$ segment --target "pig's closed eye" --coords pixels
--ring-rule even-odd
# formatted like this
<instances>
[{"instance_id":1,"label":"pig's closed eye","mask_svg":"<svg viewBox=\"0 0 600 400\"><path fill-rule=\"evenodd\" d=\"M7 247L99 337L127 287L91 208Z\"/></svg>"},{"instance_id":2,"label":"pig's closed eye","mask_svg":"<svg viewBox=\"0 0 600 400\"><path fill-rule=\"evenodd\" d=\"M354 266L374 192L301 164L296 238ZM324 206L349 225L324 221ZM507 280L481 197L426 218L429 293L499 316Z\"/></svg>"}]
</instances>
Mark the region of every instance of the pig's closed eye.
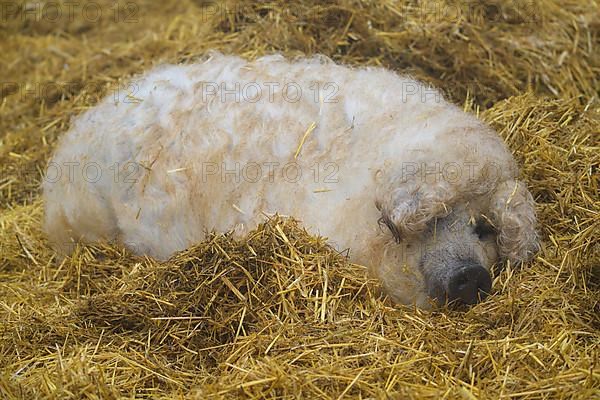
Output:
<instances>
[{"instance_id":1,"label":"pig's closed eye","mask_svg":"<svg viewBox=\"0 0 600 400\"><path fill-rule=\"evenodd\" d=\"M496 229L486 220L482 218L477 220L474 228L474 232L478 235L479 239L482 240L488 239L496 235Z\"/></svg>"}]
</instances>

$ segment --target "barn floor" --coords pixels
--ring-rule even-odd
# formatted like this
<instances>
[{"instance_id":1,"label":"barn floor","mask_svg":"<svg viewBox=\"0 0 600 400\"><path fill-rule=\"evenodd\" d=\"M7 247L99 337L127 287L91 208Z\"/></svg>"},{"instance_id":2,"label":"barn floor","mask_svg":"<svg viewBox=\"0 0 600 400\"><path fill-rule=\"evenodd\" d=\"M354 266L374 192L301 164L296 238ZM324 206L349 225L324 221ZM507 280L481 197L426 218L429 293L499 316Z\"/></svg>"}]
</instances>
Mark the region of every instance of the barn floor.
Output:
<instances>
[{"instance_id":1,"label":"barn floor","mask_svg":"<svg viewBox=\"0 0 600 400\"><path fill-rule=\"evenodd\" d=\"M307 0L295 5L282 1L209 2L200 0L198 1L3 2L0 11L0 337L0 397L26 399L207 398L452 398L585 399L600 398L600 207L599 187L600 133L600 5L594 0L508 0L415 2L411 1ZM59 136L68 129L70 118L91 106L135 74L161 62L190 62L211 48L252 58L275 51L291 56L319 53L351 65L381 65L411 74L443 89L449 98L489 122L503 136L521 164L523 177L537 201L543 249L533 262L522 267L506 266L494 280L494 296L467 311L422 311L407 307L392 307L367 278L363 267L351 264L319 238L310 237L295 221L275 218L238 243L227 235L216 235L164 263L136 257L115 246L84 247L59 264L40 229L43 213L39 190L42 173Z\"/></svg>"}]
</instances>

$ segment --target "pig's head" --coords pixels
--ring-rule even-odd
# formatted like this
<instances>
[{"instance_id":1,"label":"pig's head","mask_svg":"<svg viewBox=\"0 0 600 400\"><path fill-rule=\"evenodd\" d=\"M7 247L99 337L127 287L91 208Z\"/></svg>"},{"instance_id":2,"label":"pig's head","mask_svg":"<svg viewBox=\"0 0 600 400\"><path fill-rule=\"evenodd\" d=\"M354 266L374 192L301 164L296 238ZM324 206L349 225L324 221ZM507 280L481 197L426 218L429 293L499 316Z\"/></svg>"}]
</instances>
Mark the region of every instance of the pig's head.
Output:
<instances>
[{"instance_id":1,"label":"pig's head","mask_svg":"<svg viewBox=\"0 0 600 400\"><path fill-rule=\"evenodd\" d=\"M428 224L427 228L410 246L417 252L415 261L424 279L425 289L428 296L441 304L475 304L484 299L491 291L491 277L490 272L492 265L498 261L497 233L493 225L482 216L478 217L472 216L464 207L443 218L436 218Z\"/></svg>"},{"instance_id":2,"label":"pig's head","mask_svg":"<svg viewBox=\"0 0 600 400\"><path fill-rule=\"evenodd\" d=\"M491 293L492 285L491 269L493 265L501 261L509 260L513 263L520 263L531 258L538 249L538 241L535 229L536 220L533 200L525 185L517 181L508 181L499 185L491 192L460 201L461 197L454 196L455 204L432 204L432 198L418 193L405 203L398 203L396 209L389 213L382 207L381 225L388 228L394 240L389 240L384 247L382 261L378 274L386 291L394 300L404 303L415 303L426 308L430 303L457 305L470 305L480 302Z\"/></svg>"}]
</instances>

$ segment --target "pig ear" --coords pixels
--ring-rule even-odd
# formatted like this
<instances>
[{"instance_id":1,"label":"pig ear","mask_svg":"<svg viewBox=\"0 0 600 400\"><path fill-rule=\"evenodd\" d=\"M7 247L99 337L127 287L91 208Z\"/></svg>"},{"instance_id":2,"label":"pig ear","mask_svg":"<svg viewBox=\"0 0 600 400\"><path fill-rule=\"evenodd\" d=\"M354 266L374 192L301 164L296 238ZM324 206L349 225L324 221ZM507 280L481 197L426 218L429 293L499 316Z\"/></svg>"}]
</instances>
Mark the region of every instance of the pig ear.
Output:
<instances>
[{"instance_id":1,"label":"pig ear","mask_svg":"<svg viewBox=\"0 0 600 400\"><path fill-rule=\"evenodd\" d=\"M376 205L381 214L379 224L388 228L397 242L399 242L407 237L421 232L425 229L428 222L434 218L448 215L451 211L450 204L456 193L444 184L430 185L420 185L414 184L406 184L387 193L379 195Z\"/></svg>"},{"instance_id":2,"label":"pig ear","mask_svg":"<svg viewBox=\"0 0 600 400\"><path fill-rule=\"evenodd\" d=\"M524 183L516 180L509 180L498 185L491 197L489 210L493 223L498 229L498 241L501 257L517 264L531 259L540 247L536 227L536 216L533 197L526 187Z\"/></svg>"},{"instance_id":3,"label":"pig ear","mask_svg":"<svg viewBox=\"0 0 600 400\"><path fill-rule=\"evenodd\" d=\"M379 218L378 223L381 228L387 227L391 233L396 242L400 243L402 239L402 235L400 231L396 225L392 221L390 212L386 209L382 207L384 206L379 202L376 202L376 206L381 213L381 217Z\"/></svg>"}]
</instances>

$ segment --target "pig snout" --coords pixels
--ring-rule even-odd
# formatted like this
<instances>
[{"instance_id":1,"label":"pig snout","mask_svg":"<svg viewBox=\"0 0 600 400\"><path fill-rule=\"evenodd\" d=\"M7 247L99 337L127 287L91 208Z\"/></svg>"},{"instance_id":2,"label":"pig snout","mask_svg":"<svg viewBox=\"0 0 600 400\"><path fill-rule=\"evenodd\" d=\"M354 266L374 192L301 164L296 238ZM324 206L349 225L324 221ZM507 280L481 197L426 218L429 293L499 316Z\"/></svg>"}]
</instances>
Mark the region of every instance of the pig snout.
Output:
<instances>
[{"instance_id":1,"label":"pig snout","mask_svg":"<svg viewBox=\"0 0 600 400\"><path fill-rule=\"evenodd\" d=\"M492 282L490 274L481 264L473 260L453 259L437 264L425 274L429 295L432 299L436 300L439 305L447 304L451 306L473 305L483 301L491 291Z\"/></svg>"},{"instance_id":2,"label":"pig snout","mask_svg":"<svg viewBox=\"0 0 600 400\"><path fill-rule=\"evenodd\" d=\"M449 278L447 289L447 301L451 304L456 303L469 305L478 303L485 299L490 292L492 284L491 278L489 273L483 266L473 263L464 266L458 269L453 270Z\"/></svg>"}]
</instances>

